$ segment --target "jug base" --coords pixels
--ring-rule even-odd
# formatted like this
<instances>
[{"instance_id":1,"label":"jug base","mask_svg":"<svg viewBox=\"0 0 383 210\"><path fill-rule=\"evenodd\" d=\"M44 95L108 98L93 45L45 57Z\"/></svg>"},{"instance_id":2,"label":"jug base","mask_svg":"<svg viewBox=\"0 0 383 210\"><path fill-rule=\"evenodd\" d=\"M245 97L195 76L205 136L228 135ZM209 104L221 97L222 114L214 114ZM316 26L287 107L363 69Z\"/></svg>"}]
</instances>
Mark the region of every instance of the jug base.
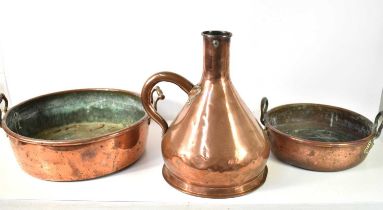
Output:
<instances>
[{"instance_id":1,"label":"jug base","mask_svg":"<svg viewBox=\"0 0 383 210\"><path fill-rule=\"evenodd\" d=\"M248 182L238 186L230 187L207 187L193 184L185 182L179 178L169 171L164 164L162 172L164 179L173 187L185 193L196 196L210 198L227 198L240 196L248 193L256 189L262 185L265 181L267 176L268 170L267 165L259 175L252 180Z\"/></svg>"}]
</instances>

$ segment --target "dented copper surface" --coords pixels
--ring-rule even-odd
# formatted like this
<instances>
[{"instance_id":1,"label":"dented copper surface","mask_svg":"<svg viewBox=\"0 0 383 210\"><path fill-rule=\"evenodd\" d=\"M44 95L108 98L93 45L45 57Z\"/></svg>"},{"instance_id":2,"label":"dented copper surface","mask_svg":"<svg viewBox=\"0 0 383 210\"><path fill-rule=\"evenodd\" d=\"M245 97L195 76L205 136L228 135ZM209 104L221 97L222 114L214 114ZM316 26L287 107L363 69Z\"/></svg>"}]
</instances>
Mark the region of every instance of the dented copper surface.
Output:
<instances>
[{"instance_id":1,"label":"dented copper surface","mask_svg":"<svg viewBox=\"0 0 383 210\"><path fill-rule=\"evenodd\" d=\"M21 168L31 175L41 179L55 181L70 181L90 179L116 172L132 164L143 154L146 142L149 119L142 107L140 97L134 93L121 90L99 89L81 89L54 93L34 98L15 106L7 112L2 121L2 126L9 138L16 158Z\"/></svg>"},{"instance_id":2,"label":"dented copper surface","mask_svg":"<svg viewBox=\"0 0 383 210\"><path fill-rule=\"evenodd\" d=\"M202 78L199 84L194 85L186 79L174 73L168 72L160 72L150 77L143 87L141 95L144 107L152 119L163 128L162 152L165 163L163 169L163 176L170 185L186 193L198 196L214 198L221 198L238 196L250 192L264 183L267 175L266 161L269 155L269 146L262 129L235 89L230 79L229 70L229 48L231 33L222 31L207 31L202 33L204 41L204 68ZM155 85L162 81L171 82L177 85L190 97L170 127L150 103Z\"/></svg>"},{"instance_id":3,"label":"dented copper surface","mask_svg":"<svg viewBox=\"0 0 383 210\"><path fill-rule=\"evenodd\" d=\"M261 122L266 126L271 146L271 150L276 157L282 161L301 168L317 171L336 171L348 169L361 163L366 157L373 144L374 140L379 137L382 127L383 112L378 113L373 123L363 116L354 112L341 108L326 105L316 104L291 104L279 106L267 111L268 102L266 98L263 98L261 108L262 112L261 117Z\"/></svg>"}]
</instances>

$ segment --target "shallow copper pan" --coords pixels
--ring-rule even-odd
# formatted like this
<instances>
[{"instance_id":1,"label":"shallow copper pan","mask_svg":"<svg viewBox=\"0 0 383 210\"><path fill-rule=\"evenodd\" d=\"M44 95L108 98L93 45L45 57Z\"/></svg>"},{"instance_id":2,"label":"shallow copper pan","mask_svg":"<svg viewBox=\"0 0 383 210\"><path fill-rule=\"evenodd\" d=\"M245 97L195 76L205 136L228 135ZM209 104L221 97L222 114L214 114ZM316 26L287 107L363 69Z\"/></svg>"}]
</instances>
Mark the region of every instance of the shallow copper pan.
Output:
<instances>
[{"instance_id":1,"label":"shallow copper pan","mask_svg":"<svg viewBox=\"0 0 383 210\"><path fill-rule=\"evenodd\" d=\"M52 93L31 99L19 104L6 112L8 103L5 103L5 115L1 125L11 141L11 144L17 160L21 167L29 174L40 179L56 181L68 181L89 179L112 173L127 167L138 159L144 151L149 120L141 104L140 97L134 93L121 90L99 89L81 89ZM4 95L1 95L0 101L7 101Z\"/></svg>"},{"instance_id":2,"label":"shallow copper pan","mask_svg":"<svg viewBox=\"0 0 383 210\"><path fill-rule=\"evenodd\" d=\"M295 166L311 170L320 171L337 171L350 168L362 162L366 157L373 144L374 139L378 138L383 126L381 122L383 116L383 112L378 113L374 124L364 116L342 108L325 105L304 103L296 104L290 104L277 107L267 111L268 101L264 98L261 105L262 114L261 121L266 127L267 132L271 145L271 150L276 157L282 161Z\"/></svg>"}]
</instances>

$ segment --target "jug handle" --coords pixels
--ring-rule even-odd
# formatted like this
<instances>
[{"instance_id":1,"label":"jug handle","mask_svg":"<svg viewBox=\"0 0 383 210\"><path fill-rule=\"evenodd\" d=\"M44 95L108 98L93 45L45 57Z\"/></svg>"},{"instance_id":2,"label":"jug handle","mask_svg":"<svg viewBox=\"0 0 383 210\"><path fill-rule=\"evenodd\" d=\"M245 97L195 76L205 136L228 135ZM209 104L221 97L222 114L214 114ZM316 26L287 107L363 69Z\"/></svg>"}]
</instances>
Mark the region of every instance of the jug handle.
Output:
<instances>
[{"instance_id":1,"label":"jug handle","mask_svg":"<svg viewBox=\"0 0 383 210\"><path fill-rule=\"evenodd\" d=\"M4 111L1 111L0 109L0 127L2 127L2 123L1 125L2 119L2 112L6 113L8 108L8 100L4 94L2 92L0 95L0 104L1 104L3 100L4 102Z\"/></svg>"},{"instance_id":2,"label":"jug handle","mask_svg":"<svg viewBox=\"0 0 383 210\"><path fill-rule=\"evenodd\" d=\"M165 97L159 87L155 87L156 84L160 82L170 82L175 84L181 88L185 92L188 94L194 86L190 81L179 75L171 72L160 72L153 75L147 80L142 89L141 96L143 106L146 111L151 118L160 125L164 135L168 128L168 124L160 114L156 111L157 105L158 100L164 99ZM158 96L153 104L153 95L155 91Z\"/></svg>"}]
</instances>

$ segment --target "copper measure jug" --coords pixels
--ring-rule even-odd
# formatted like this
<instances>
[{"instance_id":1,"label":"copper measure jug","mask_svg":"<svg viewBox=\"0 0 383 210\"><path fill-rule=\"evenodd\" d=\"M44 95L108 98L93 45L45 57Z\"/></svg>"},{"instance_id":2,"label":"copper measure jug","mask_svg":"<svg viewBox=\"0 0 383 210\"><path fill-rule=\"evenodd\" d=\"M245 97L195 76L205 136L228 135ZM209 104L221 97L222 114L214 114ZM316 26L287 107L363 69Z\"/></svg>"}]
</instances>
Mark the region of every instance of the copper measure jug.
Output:
<instances>
[{"instance_id":1,"label":"copper measure jug","mask_svg":"<svg viewBox=\"0 0 383 210\"><path fill-rule=\"evenodd\" d=\"M255 189L264 183L267 175L266 161L269 155L269 146L262 129L248 108L239 96L230 79L229 72L229 48L231 33L224 31L206 31L202 33L204 44L204 66L202 78L199 84L194 85L182 76L169 72L161 72L153 75L146 82L141 93L143 105L150 117L162 127L163 131L162 152L164 160L163 175L166 181L174 187L186 193L202 197L221 198L239 196ZM179 86L189 97L187 102L171 125L169 126L152 105L154 92L158 94L156 101L165 98L161 90L154 85L162 81L170 82Z\"/></svg>"}]
</instances>

